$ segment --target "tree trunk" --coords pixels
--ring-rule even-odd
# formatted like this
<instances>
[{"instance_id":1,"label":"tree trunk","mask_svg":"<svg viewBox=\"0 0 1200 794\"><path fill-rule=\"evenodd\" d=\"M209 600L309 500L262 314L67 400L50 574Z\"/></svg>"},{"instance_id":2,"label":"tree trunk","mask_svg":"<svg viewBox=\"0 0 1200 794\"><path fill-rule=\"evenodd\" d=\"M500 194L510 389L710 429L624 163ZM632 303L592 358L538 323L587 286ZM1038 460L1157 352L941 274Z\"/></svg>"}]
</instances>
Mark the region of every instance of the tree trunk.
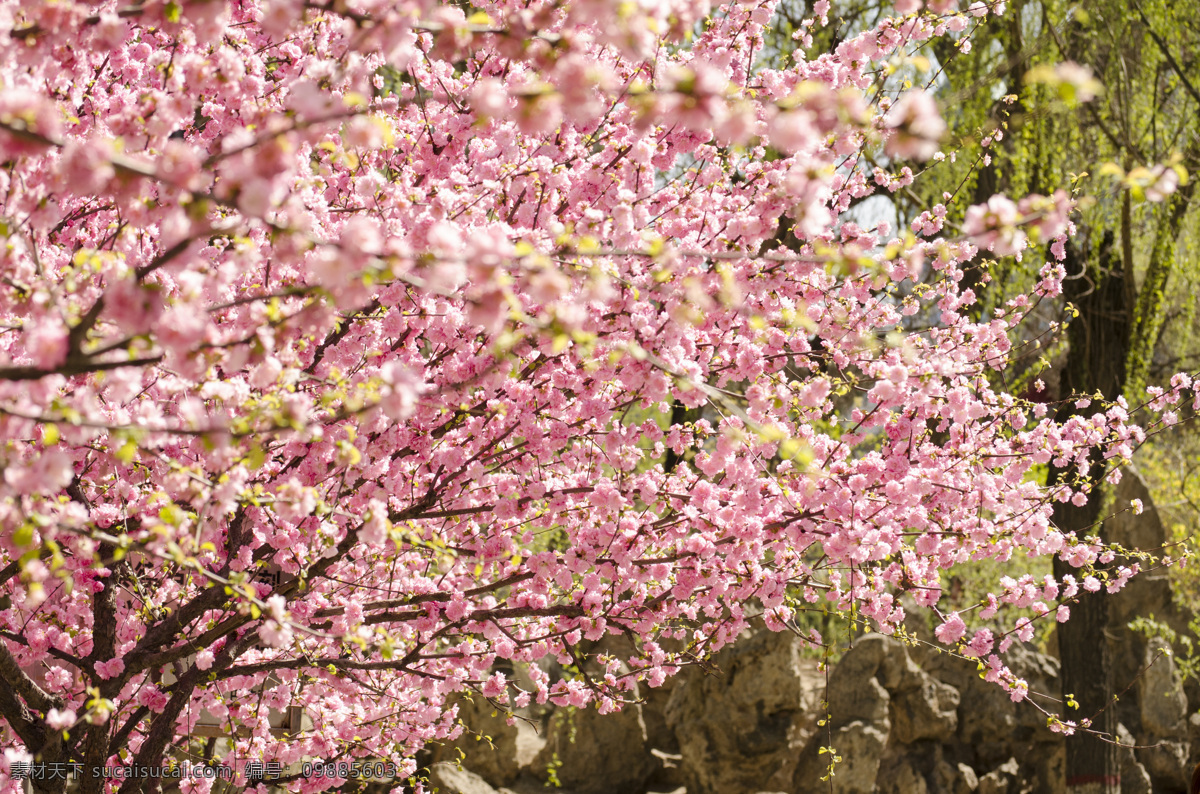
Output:
<instances>
[{"instance_id":1,"label":"tree trunk","mask_svg":"<svg viewBox=\"0 0 1200 794\"><path fill-rule=\"evenodd\" d=\"M1104 633L1108 623L1108 595L1102 590L1096 593L1083 592L1071 609L1071 620L1057 627L1064 704L1072 697L1079 709L1065 708L1064 719L1074 721L1091 720L1089 729L1079 729L1066 742L1066 791L1070 794L1120 794L1120 777L1115 745L1090 730L1111 737L1117 733L1116 715L1111 706L1111 662ZM1068 398L1072 393L1101 394L1108 400L1121 395L1126 379L1125 364L1130 344L1129 317L1121 258L1114 249L1112 233L1107 233L1088 255L1072 245L1068 249L1067 272L1070 279L1064 286L1065 297L1080 309L1080 315L1069 327L1069 354L1060 385L1059 398ZM1104 540L1103 524L1098 523L1103 505L1102 490L1097 484L1085 505L1077 506L1068 501L1055 503L1053 523L1064 532L1076 532L1079 537L1098 535ZM1054 561L1054 576L1077 575L1077 571L1058 557ZM1078 472L1051 468L1050 483L1070 480ZM1102 483L1103 464L1094 459L1087 474L1092 482ZM1076 409L1072 400L1059 409L1059 421L1089 409Z\"/></svg>"}]
</instances>

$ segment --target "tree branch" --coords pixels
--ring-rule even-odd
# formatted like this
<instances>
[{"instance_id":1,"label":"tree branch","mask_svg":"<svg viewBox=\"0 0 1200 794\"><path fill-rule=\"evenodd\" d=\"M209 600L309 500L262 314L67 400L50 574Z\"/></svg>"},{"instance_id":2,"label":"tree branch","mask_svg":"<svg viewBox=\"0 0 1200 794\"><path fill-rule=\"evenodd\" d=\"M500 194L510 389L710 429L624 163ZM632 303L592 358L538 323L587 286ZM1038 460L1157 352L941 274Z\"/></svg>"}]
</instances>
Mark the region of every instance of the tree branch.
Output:
<instances>
[{"instance_id":1,"label":"tree branch","mask_svg":"<svg viewBox=\"0 0 1200 794\"><path fill-rule=\"evenodd\" d=\"M46 692L31 678L21 669L4 642L0 640L0 677L19 695L32 707L44 712L54 708L62 708L63 700Z\"/></svg>"}]
</instances>

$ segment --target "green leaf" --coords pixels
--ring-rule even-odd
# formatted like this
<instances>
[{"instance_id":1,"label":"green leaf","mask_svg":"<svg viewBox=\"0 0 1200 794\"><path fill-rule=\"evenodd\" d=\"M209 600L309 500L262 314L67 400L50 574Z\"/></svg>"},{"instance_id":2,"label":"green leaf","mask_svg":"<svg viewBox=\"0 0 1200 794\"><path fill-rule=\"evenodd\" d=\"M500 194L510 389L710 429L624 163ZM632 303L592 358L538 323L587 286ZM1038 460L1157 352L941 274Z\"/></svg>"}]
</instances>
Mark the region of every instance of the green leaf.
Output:
<instances>
[{"instance_id":1,"label":"green leaf","mask_svg":"<svg viewBox=\"0 0 1200 794\"><path fill-rule=\"evenodd\" d=\"M245 459L246 466L251 470L256 470L260 468L264 465L266 458L265 452L261 445L255 443L249 451Z\"/></svg>"},{"instance_id":2,"label":"green leaf","mask_svg":"<svg viewBox=\"0 0 1200 794\"><path fill-rule=\"evenodd\" d=\"M122 464L129 465L136 459L138 450L137 445L132 439L128 439L121 447L115 451L114 455Z\"/></svg>"},{"instance_id":3,"label":"green leaf","mask_svg":"<svg viewBox=\"0 0 1200 794\"><path fill-rule=\"evenodd\" d=\"M31 545L33 541L33 526L25 522L13 533L12 538L14 545L21 547Z\"/></svg>"}]
</instances>

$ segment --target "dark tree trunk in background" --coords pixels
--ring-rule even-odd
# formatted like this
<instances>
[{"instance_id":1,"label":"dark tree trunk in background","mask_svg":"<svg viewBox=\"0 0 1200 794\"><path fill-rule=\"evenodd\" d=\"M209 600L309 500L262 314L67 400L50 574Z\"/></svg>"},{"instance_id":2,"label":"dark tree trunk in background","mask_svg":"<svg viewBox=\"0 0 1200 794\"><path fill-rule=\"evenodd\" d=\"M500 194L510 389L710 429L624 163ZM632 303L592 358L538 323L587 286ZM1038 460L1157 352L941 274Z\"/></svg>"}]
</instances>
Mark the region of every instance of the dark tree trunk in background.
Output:
<instances>
[{"instance_id":1,"label":"dark tree trunk in background","mask_svg":"<svg viewBox=\"0 0 1200 794\"><path fill-rule=\"evenodd\" d=\"M1064 286L1064 297L1078 307L1081 315L1069 325L1069 355L1061 379L1059 397L1100 392L1109 401L1121 395L1126 379L1125 364L1130 345L1130 319L1120 254L1114 250L1112 235L1106 233L1100 243L1082 250L1071 245L1066 262L1068 280ZM1094 594L1082 591L1078 602L1071 606L1071 620L1057 627L1063 696L1072 695L1079 709L1065 709L1064 720L1092 719L1090 729L1114 737L1117 730L1115 709L1109 708L1112 693L1111 662L1104 631L1108 624L1108 595L1102 590ZM1067 794L1120 794L1120 777L1115 745L1094 734L1079 730L1066 741ZM1056 502L1052 520L1063 532L1076 532L1079 537L1098 535L1104 540L1103 525L1098 523L1102 507L1101 489L1097 485L1087 503L1078 507L1069 502ZM1051 483L1072 481L1077 471L1054 469L1050 473ZM1077 413L1089 413L1096 408L1076 409L1070 401L1059 410L1060 422ZM1079 572L1057 557L1053 562L1056 578ZM1102 482L1102 466L1097 460L1088 474L1094 482Z\"/></svg>"}]
</instances>

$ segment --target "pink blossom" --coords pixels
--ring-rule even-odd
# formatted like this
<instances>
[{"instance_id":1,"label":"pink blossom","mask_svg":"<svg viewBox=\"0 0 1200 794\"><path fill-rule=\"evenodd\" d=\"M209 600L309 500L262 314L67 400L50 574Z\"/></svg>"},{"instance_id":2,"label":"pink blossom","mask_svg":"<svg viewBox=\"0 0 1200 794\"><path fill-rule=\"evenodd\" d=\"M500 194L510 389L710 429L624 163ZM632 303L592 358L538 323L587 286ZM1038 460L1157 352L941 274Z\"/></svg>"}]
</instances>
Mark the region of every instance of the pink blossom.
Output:
<instances>
[{"instance_id":1,"label":"pink blossom","mask_svg":"<svg viewBox=\"0 0 1200 794\"><path fill-rule=\"evenodd\" d=\"M885 150L890 157L904 159L927 160L937 152L946 127L933 97L926 92L919 90L913 90L905 93L889 111L885 123L891 132L886 141Z\"/></svg>"},{"instance_id":2,"label":"pink blossom","mask_svg":"<svg viewBox=\"0 0 1200 794\"><path fill-rule=\"evenodd\" d=\"M994 641L993 636L991 631L987 629L980 629L975 632L972 639L966 649L964 649L964 654L973 657L982 658L991 651Z\"/></svg>"},{"instance_id":3,"label":"pink blossom","mask_svg":"<svg viewBox=\"0 0 1200 794\"><path fill-rule=\"evenodd\" d=\"M1025 246L1025 235L1016 225L1020 215L1016 204L1002 195L992 196L985 205L974 205L968 208L963 224L963 232L981 246L999 256L1010 256L1022 250Z\"/></svg>"},{"instance_id":4,"label":"pink blossom","mask_svg":"<svg viewBox=\"0 0 1200 794\"><path fill-rule=\"evenodd\" d=\"M60 710L53 707L46 715L46 724L52 729L58 731L67 729L73 726L77 719L76 713L70 709L66 709Z\"/></svg>"},{"instance_id":5,"label":"pink blossom","mask_svg":"<svg viewBox=\"0 0 1200 794\"><path fill-rule=\"evenodd\" d=\"M26 352L36 367L47 371L52 370L64 362L68 352L68 331L61 319L47 313L23 333Z\"/></svg>"},{"instance_id":6,"label":"pink blossom","mask_svg":"<svg viewBox=\"0 0 1200 794\"><path fill-rule=\"evenodd\" d=\"M290 626L271 620L260 624L257 630L258 635L267 646L274 648L283 648L291 645L294 635L293 631Z\"/></svg>"},{"instance_id":7,"label":"pink blossom","mask_svg":"<svg viewBox=\"0 0 1200 794\"><path fill-rule=\"evenodd\" d=\"M482 691L485 697L494 698L500 697L507 691L505 676L501 673L497 673L488 678L483 687Z\"/></svg>"},{"instance_id":8,"label":"pink blossom","mask_svg":"<svg viewBox=\"0 0 1200 794\"><path fill-rule=\"evenodd\" d=\"M913 0L853 31L830 53L809 52L831 4L818 0L797 32L804 59L758 59L773 4L697 2L491 4L472 17L447 4L336 4L310 9L298 0L154 4L135 14L74 4L6 1L12 24L38 26L0 55L0 183L9 235L0 252L0 458L3 464L0 565L18 565L0 620L26 639L14 652L70 710L99 726L113 716L163 709L186 675L197 679L166 746L182 742L204 715L250 730L217 751L293 764L352 744L371 757L401 758L409 775L422 747L454 737L457 695L473 690L503 702L511 688L496 661L527 671L528 686L512 700L611 710L741 636L760 612L773 631L789 626L791 597L868 617L884 633L942 604L941 583L964 562L1027 565L1053 554L1084 571L1116 552L1057 530L1052 508L1079 489L1044 485L1031 467L1128 458L1146 436L1120 400L1064 421L1004 390L1022 353L1009 336L1045 298L1061 295L1072 222L1069 195L993 197L967 211L962 237L952 227L954 193L915 208L913 229L866 228L854 207L908 187L925 196L929 175L904 160L935 156L947 129L933 97L919 88L875 101L879 71L934 41L959 47L998 5ZM967 640L965 614L992 621L1004 604L1044 613L1079 594L1076 578L1037 579L1018 569L975 608L946 616L935 637L954 647ZM980 257L1024 254L1026 235L1052 252L1030 285L982 316L965 274ZM983 660L988 681L1025 694L998 656L1033 629L1024 621L997 642L990 629L975 630L961 651ZM301 705L306 730L265 746L266 714ZM1172 420L1190 380L1150 394L1153 427ZM1147 168L1141 188L1166 194L1173 177ZM1108 574L1114 591L1138 572L1131 564ZM122 685L99 699L88 691L107 680ZM64 657L117 658L68 668Z\"/></svg>"},{"instance_id":9,"label":"pink blossom","mask_svg":"<svg viewBox=\"0 0 1200 794\"><path fill-rule=\"evenodd\" d=\"M123 673L125 669L125 661L119 658L115 658L104 662L97 662L95 666L96 674L101 678L106 680L117 677Z\"/></svg>"},{"instance_id":10,"label":"pink blossom","mask_svg":"<svg viewBox=\"0 0 1200 794\"><path fill-rule=\"evenodd\" d=\"M946 644L950 644L958 641L964 634L966 630L966 626L964 622L957 612L947 617L944 622L935 629L935 634L938 640Z\"/></svg>"}]
</instances>

